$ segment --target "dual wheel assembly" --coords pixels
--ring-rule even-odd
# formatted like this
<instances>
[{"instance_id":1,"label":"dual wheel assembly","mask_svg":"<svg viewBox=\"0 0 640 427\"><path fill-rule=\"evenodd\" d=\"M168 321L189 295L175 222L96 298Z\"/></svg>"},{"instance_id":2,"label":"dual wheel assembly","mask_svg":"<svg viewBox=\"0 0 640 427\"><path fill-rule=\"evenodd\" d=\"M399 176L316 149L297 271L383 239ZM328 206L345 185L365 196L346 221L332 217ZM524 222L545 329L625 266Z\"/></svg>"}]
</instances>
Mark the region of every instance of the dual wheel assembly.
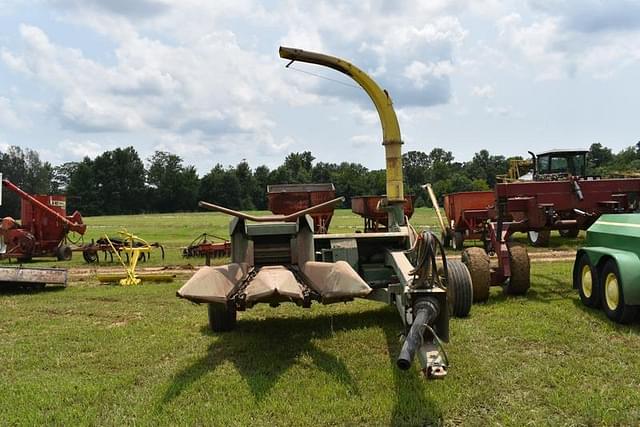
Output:
<instances>
[{"instance_id":1,"label":"dual wheel assembly","mask_svg":"<svg viewBox=\"0 0 640 427\"><path fill-rule=\"evenodd\" d=\"M530 262L526 247L518 245L513 245L509 247L509 261L511 276L503 283L492 283L492 269L489 255L484 249L477 247L472 247L468 248L463 251L461 261L467 266L472 280L473 290L473 302L484 302L489 298L490 288L493 285L502 286L504 293L508 295L524 295L530 287Z\"/></svg>"},{"instance_id":2,"label":"dual wheel assembly","mask_svg":"<svg viewBox=\"0 0 640 427\"><path fill-rule=\"evenodd\" d=\"M623 284L618 265L613 258L604 259L594 266L585 252L578 255L574 268L573 277L573 284L578 290L581 301L586 306L592 308L601 308L609 319L622 324L629 323L637 317L639 307L626 304Z\"/></svg>"}]
</instances>

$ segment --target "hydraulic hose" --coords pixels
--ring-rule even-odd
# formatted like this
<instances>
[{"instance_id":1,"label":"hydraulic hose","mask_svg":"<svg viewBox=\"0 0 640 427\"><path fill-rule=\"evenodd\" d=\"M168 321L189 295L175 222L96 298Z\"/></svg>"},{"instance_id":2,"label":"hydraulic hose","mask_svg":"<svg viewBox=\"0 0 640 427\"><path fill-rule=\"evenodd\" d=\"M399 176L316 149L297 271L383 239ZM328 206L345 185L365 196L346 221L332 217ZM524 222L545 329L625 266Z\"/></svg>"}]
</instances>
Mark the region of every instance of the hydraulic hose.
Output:
<instances>
[{"instance_id":1,"label":"hydraulic hose","mask_svg":"<svg viewBox=\"0 0 640 427\"><path fill-rule=\"evenodd\" d=\"M439 313L439 305L438 301L430 297L418 299L413 306L414 314L413 322L406 338L404 342L397 361L397 365L400 369L405 370L409 369L416 354L423 342L423 336L427 325L428 325L436 319Z\"/></svg>"}]
</instances>

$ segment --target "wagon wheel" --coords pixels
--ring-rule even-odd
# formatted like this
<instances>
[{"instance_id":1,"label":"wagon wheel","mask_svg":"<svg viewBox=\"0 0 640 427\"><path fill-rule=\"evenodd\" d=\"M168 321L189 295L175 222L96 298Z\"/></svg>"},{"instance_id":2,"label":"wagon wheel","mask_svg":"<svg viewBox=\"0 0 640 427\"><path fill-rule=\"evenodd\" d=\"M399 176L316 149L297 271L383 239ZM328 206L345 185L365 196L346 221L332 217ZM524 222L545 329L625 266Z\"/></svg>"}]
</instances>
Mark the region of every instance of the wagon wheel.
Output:
<instances>
[{"instance_id":1,"label":"wagon wheel","mask_svg":"<svg viewBox=\"0 0 640 427\"><path fill-rule=\"evenodd\" d=\"M581 231L577 228L572 228L570 229L563 229L559 230L559 233L561 237L568 238L575 238L579 235L579 231Z\"/></svg>"},{"instance_id":2,"label":"wagon wheel","mask_svg":"<svg viewBox=\"0 0 640 427\"><path fill-rule=\"evenodd\" d=\"M488 255L482 248L474 247L470 247L463 251L461 259L468 269L472 280L473 288L473 298L474 302L481 302L485 301L489 298L491 274L490 269L490 260Z\"/></svg>"},{"instance_id":3,"label":"wagon wheel","mask_svg":"<svg viewBox=\"0 0 640 427\"><path fill-rule=\"evenodd\" d=\"M511 275L507 283L504 287L504 293L512 295L524 295L530 287L530 261L526 247L518 245L514 245L509 248L509 252Z\"/></svg>"},{"instance_id":4,"label":"wagon wheel","mask_svg":"<svg viewBox=\"0 0 640 427\"><path fill-rule=\"evenodd\" d=\"M533 230L529 230L527 234L529 243L533 246L538 247L544 247L548 246L550 235L550 230L541 230L537 231Z\"/></svg>"},{"instance_id":5,"label":"wagon wheel","mask_svg":"<svg viewBox=\"0 0 640 427\"><path fill-rule=\"evenodd\" d=\"M600 289L597 272L586 253L583 253L578 256L574 266L573 275L573 286L578 289L579 295L584 306L595 308L600 307Z\"/></svg>"},{"instance_id":6,"label":"wagon wheel","mask_svg":"<svg viewBox=\"0 0 640 427\"><path fill-rule=\"evenodd\" d=\"M604 265L600 277L602 306L607 317L616 322L624 324L634 320L638 313L638 307L625 304L624 289L618 267L616 263L613 259L609 259Z\"/></svg>"}]
</instances>

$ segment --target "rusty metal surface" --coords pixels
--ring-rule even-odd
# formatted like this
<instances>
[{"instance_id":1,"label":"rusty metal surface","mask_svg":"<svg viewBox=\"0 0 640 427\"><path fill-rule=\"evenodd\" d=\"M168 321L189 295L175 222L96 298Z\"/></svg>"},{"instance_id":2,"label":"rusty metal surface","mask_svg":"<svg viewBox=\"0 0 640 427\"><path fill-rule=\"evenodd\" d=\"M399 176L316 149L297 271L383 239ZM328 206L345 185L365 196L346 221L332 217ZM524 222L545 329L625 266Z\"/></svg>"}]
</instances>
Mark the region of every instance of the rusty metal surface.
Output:
<instances>
[{"instance_id":1,"label":"rusty metal surface","mask_svg":"<svg viewBox=\"0 0 640 427\"><path fill-rule=\"evenodd\" d=\"M267 186L268 209L275 214L288 215L307 208L326 202L335 198L335 188L333 184L328 183L326 184L284 184ZM335 205L331 205L321 210L316 211L310 214L314 222L314 231L317 233L325 233L328 231L333 214Z\"/></svg>"},{"instance_id":2,"label":"rusty metal surface","mask_svg":"<svg viewBox=\"0 0 640 427\"><path fill-rule=\"evenodd\" d=\"M67 269L36 268L7 267L0 267L0 284L4 283L17 284L53 284L66 286L67 282Z\"/></svg>"},{"instance_id":3,"label":"rusty metal surface","mask_svg":"<svg viewBox=\"0 0 640 427\"><path fill-rule=\"evenodd\" d=\"M351 198L352 211L365 219L365 231L377 231L382 228L385 229L388 225L388 218L389 214L387 211L380 208L380 204L385 197L377 195L370 195L368 196L359 196ZM403 206L404 214L407 218L411 218L414 212L414 203L416 196L412 195L406 195Z\"/></svg>"}]
</instances>

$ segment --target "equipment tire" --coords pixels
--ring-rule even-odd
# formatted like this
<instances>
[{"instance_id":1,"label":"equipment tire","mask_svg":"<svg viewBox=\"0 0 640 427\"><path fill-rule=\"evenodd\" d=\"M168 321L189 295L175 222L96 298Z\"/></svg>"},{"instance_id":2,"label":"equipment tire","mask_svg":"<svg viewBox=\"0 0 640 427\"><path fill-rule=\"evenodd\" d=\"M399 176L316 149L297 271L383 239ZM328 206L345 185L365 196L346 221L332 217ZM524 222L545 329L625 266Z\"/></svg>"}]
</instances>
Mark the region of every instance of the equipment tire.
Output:
<instances>
[{"instance_id":1,"label":"equipment tire","mask_svg":"<svg viewBox=\"0 0 640 427\"><path fill-rule=\"evenodd\" d=\"M470 311L473 301L473 290L472 279L466 266L460 261L450 261L447 263L448 275L448 290L452 291L453 297L452 299L451 310L452 315L456 317L467 317Z\"/></svg>"},{"instance_id":2,"label":"equipment tire","mask_svg":"<svg viewBox=\"0 0 640 427\"><path fill-rule=\"evenodd\" d=\"M90 264L99 262L99 257L97 253L93 251L85 249L82 253L85 261Z\"/></svg>"},{"instance_id":3,"label":"equipment tire","mask_svg":"<svg viewBox=\"0 0 640 427\"><path fill-rule=\"evenodd\" d=\"M573 286L577 289L583 305L593 308L599 308L601 299L601 293L598 280L598 275L587 254L583 252L576 259L573 271Z\"/></svg>"},{"instance_id":4,"label":"equipment tire","mask_svg":"<svg viewBox=\"0 0 640 427\"><path fill-rule=\"evenodd\" d=\"M530 261L526 247L518 245L514 245L509 248L509 252L511 276L504 288L504 293L511 295L524 295L530 287Z\"/></svg>"},{"instance_id":5,"label":"equipment tire","mask_svg":"<svg viewBox=\"0 0 640 427\"><path fill-rule=\"evenodd\" d=\"M58 261L68 261L72 259L72 251L70 247L66 245L63 245L56 248L55 253L56 257Z\"/></svg>"},{"instance_id":6,"label":"equipment tire","mask_svg":"<svg viewBox=\"0 0 640 427\"><path fill-rule=\"evenodd\" d=\"M541 230L539 231L531 230L527 232L527 237L530 244L535 247L547 247L549 243L550 234L550 230Z\"/></svg>"},{"instance_id":7,"label":"equipment tire","mask_svg":"<svg viewBox=\"0 0 640 427\"><path fill-rule=\"evenodd\" d=\"M609 259L605 263L601 271L600 280L600 284L602 307L608 318L618 323L624 324L629 323L634 320L637 315L638 311L637 307L626 305L624 299L624 293L621 279L618 267L616 263L613 259Z\"/></svg>"},{"instance_id":8,"label":"equipment tire","mask_svg":"<svg viewBox=\"0 0 640 427\"><path fill-rule=\"evenodd\" d=\"M235 308L226 305L209 303L208 308L208 320L210 329L215 332L225 332L233 330L236 327L237 315Z\"/></svg>"},{"instance_id":9,"label":"equipment tire","mask_svg":"<svg viewBox=\"0 0 640 427\"><path fill-rule=\"evenodd\" d=\"M462 232L456 231L455 231L453 235L453 236L451 244L452 249L457 250L463 250L464 246L464 236Z\"/></svg>"},{"instance_id":10,"label":"equipment tire","mask_svg":"<svg viewBox=\"0 0 640 427\"><path fill-rule=\"evenodd\" d=\"M490 268L490 260L488 254L481 248L475 247L471 247L464 250L461 257L461 261L465 264L469 271L472 280L473 292L473 302L484 302L489 298L491 273Z\"/></svg>"},{"instance_id":11,"label":"equipment tire","mask_svg":"<svg viewBox=\"0 0 640 427\"><path fill-rule=\"evenodd\" d=\"M579 235L579 231L581 231L577 228L573 228L569 229L562 229L558 230L561 237L568 238L575 238Z\"/></svg>"}]
</instances>

